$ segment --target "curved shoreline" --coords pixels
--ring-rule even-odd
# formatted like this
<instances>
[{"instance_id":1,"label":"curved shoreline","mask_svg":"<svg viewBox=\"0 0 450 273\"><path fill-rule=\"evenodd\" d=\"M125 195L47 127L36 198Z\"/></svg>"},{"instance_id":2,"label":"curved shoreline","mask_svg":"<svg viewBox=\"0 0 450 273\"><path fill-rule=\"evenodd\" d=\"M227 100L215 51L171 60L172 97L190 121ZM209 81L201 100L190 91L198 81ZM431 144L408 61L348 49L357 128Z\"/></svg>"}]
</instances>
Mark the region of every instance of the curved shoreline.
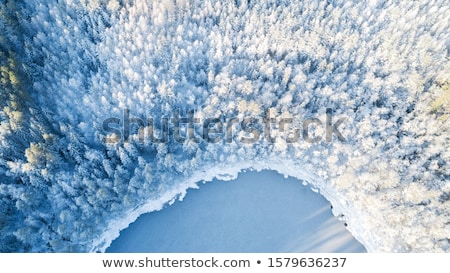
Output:
<instances>
[{"instance_id":1,"label":"curved shoreline","mask_svg":"<svg viewBox=\"0 0 450 273\"><path fill-rule=\"evenodd\" d=\"M200 185L198 190L189 190L182 202L176 202L160 211L142 215L126 229L121 231L120 235L105 252L166 253L170 252L178 253L237 252L235 253L277 252L365 252L364 247L352 237L338 218L332 215L329 202L322 196L292 177L285 177L274 171L264 170L260 172L250 171L240 172L237 179L225 182L216 180Z\"/></svg>"}]
</instances>

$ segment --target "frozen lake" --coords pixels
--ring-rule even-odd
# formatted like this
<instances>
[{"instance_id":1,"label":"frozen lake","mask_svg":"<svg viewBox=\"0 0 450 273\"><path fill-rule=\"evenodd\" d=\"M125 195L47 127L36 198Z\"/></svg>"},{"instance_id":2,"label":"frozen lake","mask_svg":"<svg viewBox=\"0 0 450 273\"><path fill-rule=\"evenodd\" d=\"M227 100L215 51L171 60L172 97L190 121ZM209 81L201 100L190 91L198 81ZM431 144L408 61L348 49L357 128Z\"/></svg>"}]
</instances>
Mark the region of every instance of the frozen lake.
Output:
<instances>
[{"instance_id":1,"label":"frozen lake","mask_svg":"<svg viewBox=\"0 0 450 273\"><path fill-rule=\"evenodd\" d=\"M113 241L107 252L226 252L366 252L365 248L347 231L343 222L338 220L331 212L330 203L321 195L312 191L309 186L303 186L299 180L290 177L286 179L275 171L249 172L240 173L236 181L216 181L200 184L200 189L190 189L182 202L178 201L162 210L142 215L126 229L120 233L120 237Z\"/></svg>"}]
</instances>

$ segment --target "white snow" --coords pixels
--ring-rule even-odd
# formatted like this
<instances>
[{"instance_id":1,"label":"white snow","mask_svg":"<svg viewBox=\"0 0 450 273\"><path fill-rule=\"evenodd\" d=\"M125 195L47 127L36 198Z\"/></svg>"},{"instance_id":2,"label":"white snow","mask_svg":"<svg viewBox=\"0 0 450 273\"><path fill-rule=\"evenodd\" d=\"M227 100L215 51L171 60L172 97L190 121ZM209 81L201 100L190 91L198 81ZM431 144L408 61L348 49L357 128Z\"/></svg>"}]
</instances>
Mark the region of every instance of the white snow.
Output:
<instances>
[{"instance_id":1,"label":"white snow","mask_svg":"<svg viewBox=\"0 0 450 273\"><path fill-rule=\"evenodd\" d=\"M215 180L198 186L201 189L191 189L183 200L161 210L142 215L126 229L121 231L120 235L105 252L170 252L174 253L191 252L337 252L365 252L364 247L344 228L344 222L333 216L330 204L321 195L316 194L293 178L285 178L273 171L240 173L237 180L224 182Z\"/></svg>"}]
</instances>

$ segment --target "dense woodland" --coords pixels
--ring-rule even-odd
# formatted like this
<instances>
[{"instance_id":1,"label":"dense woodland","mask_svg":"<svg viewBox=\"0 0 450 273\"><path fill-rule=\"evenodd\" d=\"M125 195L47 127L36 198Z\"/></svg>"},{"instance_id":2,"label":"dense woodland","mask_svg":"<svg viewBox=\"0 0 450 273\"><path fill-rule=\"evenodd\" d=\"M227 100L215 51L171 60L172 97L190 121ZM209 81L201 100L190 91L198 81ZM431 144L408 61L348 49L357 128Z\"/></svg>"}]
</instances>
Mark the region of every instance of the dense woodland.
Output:
<instances>
[{"instance_id":1,"label":"dense woodland","mask_svg":"<svg viewBox=\"0 0 450 273\"><path fill-rule=\"evenodd\" d=\"M165 202L183 193L190 177L219 168L209 176L223 175L242 163L259 166L267 162L282 162L285 172L303 179L320 189L348 218L349 228L369 251L450 251L450 3L446 0L422 1L341 0L271 1L206 1L170 0L156 1L78 0L14 1L0 0L0 247L1 252L72 252L103 251L110 241L101 241L108 232L117 232L114 223L149 202ZM276 118L292 118L291 129L301 129L301 122L315 116L325 122L325 109L333 109L333 119L346 118L340 128L347 141L309 143L300 139L293 143L287 143L284 129L275 124L272 129L273 142L261 140L250 145L239 141L212 143L186 141L178 144L172 138L163 143L139 140L139 130L130 127L130 136L125 142L103 130L103 121L108 118L122 119L125 108L135 118L160 120L178 111L185 115L192 109L199 119L261 117L269 111ZM152 128L156 135L164 130L162 122ZM231 135L237 141L250 131ZM190 128L192 133L201 135L200 128Z\"/></svg>"}]
</instances>

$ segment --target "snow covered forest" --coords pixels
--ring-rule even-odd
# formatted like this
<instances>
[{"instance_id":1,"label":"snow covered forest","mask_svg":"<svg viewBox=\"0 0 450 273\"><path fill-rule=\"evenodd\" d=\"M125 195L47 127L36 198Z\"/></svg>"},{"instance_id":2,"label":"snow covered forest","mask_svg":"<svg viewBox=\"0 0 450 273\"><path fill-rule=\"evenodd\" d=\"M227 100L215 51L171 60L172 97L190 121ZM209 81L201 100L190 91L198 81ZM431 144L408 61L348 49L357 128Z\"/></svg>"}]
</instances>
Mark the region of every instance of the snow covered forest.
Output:
<instances>
[{"instance_id":1,"label":"snow covered forest","mask_svg":"<svg viewBox=\"0 0 450 273\"><path fill-rule=\"evenodd\" d=\"M446 0L303 0L222 1L216 0L109 0L0 0L0 252L103 252L120 232L143 213L161 209L166 204L182 198L187 190L203 180L232 179L243 169L270 169L306 181L318 189L333 204L335 213L345 215L349 230L370 252L450 252L450 2ZM202 128L195 126L179 128L163 121L178 112L186 117L191 109L197 119L236 119L241 121L251 117L292 121L284 127L281 122L271 124L271 136L255 134L259 126L235 122L228 126L236 132L215 142L189 139L180 143L169 137L167 141L141 141L141 130L161 134L202 135ZM331 141L325 135L327 109L332 109L332 122L342 119L339 129L346 141L333 134ZM311 143L301 137L291 138L306 128L301 123L313 117L318 126L310 131L319 140ZM115 133L105 130L104 121L113 118L116 122ZM155 126L135 127L149 116L155 120ZM125 112L135 122L123 130ZM240 141L248 134L258 138L251 143ZM212 136L220 134L217 121L211 128Z\"/></svg>"}]
</instances>

